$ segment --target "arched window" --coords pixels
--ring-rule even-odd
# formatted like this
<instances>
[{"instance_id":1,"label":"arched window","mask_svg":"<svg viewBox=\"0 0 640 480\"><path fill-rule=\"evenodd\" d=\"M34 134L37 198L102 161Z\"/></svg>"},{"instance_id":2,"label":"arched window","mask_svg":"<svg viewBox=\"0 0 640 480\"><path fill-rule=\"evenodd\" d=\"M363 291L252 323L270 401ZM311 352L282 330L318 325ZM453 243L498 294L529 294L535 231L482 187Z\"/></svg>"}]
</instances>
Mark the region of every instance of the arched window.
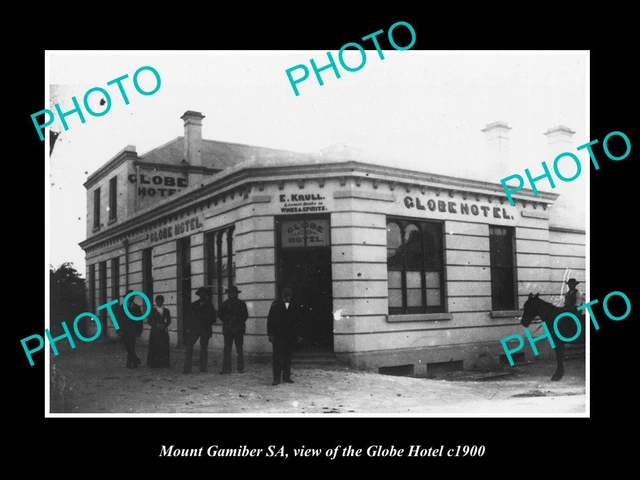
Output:
<instances>
[{"instance_id":1,"label":"arched window","mask_svg":"<svg viewBox=\"0 0 640 480\"><path fill-rule=\"evenodd\" d=\"M387 258L389 314L412 313L435 313L444 311L444 302L441 284L443 273L442 222L418 222L399 219L393 219L387 223Z\"/></svg>"}]
</instances>

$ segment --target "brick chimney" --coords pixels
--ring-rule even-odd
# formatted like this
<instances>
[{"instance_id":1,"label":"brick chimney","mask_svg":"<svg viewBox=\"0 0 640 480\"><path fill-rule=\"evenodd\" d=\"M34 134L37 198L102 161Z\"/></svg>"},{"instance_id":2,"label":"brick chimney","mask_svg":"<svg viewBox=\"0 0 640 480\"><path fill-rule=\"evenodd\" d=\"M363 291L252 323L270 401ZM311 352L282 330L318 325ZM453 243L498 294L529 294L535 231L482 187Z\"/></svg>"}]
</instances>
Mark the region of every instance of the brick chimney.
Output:
<instances>
[{"instance_id":1,"label":"brick chimney","mask_svg":"<svg viewBox=\"0 0 640 480\"><path fill-rule=\"evenodd\" d=\"M575 149L573 146L573 141L572 137L576 132L565 126L560 125L549 129L544 134L548 140L548 148L546 161L548 165L552 165L557 155L564 152L570 152L576 154Z\"/></svg>"},{"instance_id":2,"label":"brick chimney","mask_svg":"<svg viewBox=\"0 0 640 480\"><path fill-rule=\"evenodd\" d=\"M202 120L206 117L199 112L188 110L181 117L184 121L184 159L191 167L202 167ZM193 185L200 181L203 177L201 173L190 173L189 177L189 186Z\"/></svg>"},{"instance_id":3,"label":"brick chimney","mask_svg":"<svg viewBox=\"0 0 640 480\"><path fill-rule=\"evenodd\" d=\"M490 171L494 171L503 176L512 174L509 164L509 132L512 128L505 122L497 121L487 125L482 131L485 133L487 141L486 144L486 156L487 166Z\"/></svg>"}]
</instances>

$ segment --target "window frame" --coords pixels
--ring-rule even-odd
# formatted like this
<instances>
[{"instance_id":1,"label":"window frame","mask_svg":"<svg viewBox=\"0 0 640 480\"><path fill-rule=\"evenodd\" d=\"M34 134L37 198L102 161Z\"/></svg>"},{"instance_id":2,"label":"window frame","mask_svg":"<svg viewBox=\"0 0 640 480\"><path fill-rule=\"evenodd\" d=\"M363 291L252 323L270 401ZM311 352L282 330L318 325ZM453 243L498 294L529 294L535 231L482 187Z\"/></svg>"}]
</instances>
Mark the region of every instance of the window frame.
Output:
<instances>
[{"instance_id":1,"label":"window frame","mask_svg":"<svg viewBox=\"0 0 640 480\"><path fill-rule=\"evenodd\" d=\"M98 298L101 306L108 302L107 296L108 298L107 278L108 274L107 272L108 266L107 259L99 262L98 266L99 286ZM104 322L106 322L107 316L106 308L100 311L100 319Z\"/></svg>"},{"instance_id":2,"label":"window frame","mask_svg":"<svg viewBox=\"0 0 640 480\"><path fill-rule=\"evenodd\" d=\"M112 300L118 300L119 302L120 296L120 257L117 256L111 259L111 292Z\"/></svg>"},{"instance_id":3,"label":"window frame","mask_svg":"<svg viewBox=\"0 0 640 480\"><path fill-rule=\"evenodd\" d=\"M97 306L96 303L96 264L94 263L89 265L89 275L88 273L89 279L88 284L89 296L88 301L90 310L95 310Z\"/></svg>"},{"instance_id":4,"label":"window frame","mask_svg":"<svg viewBox=\"0 0 640 480\"><path fill-rule=\"evenodd\" d=\"M115 176L110 179L109 184L109 222L113 222L117 220L117 176Z\"/></svg>"},{"instance_id":5,"label":"window frame","mask_svg":"<svg viewBox=\"0 0 640 480\"><path fill-rule=\"evenodd\" d=\"M513 311L518 310L518 295L517 264L515 226L489 225L489 261L491 288L491 312ZM492 232L496 228L505 229L509 238L510 253L505 258L510 264L506 266L496 265L496 257L499 253L494 250L494 244L491 239L497 235ZM504 305L497 305L496 291L500 290L504 297L504 290L510 285L500 285L500 288L494 288L494 272L497 270L510 270L512 277L509 293L511 297Z\"/></svg>"},{"instance_id":6,"label":"window frame","mask_svg":"<svg viewBox=\"0 0 640 480\"><path fill-rule=\"evenodd\" d=\"M154 303L154 292L153 269L153 247L149 247L142 250L142 291L148 298L153 305Z\"/></svg>"},{"instance_id":7,"label":"window frame","mask_svg":"<svg viewBox=\"0 0 640 480\"><path fill-rule=\"evenodd\" d=\"M405 234L408 227L412 225L416 227L420 233L421 239L421 248L422 264L419 270L413 269L408 271L406 261L406 252L402 256L402 264L400 268L389 268L388 257L387 258L387 276L390 271L401 271L401 290L402 306L398 307L388 306L388 315L437 314L447 313L446 294L446 279L444 226L445 222L441 220L431 220L393 216L386 216L385 231L391 223L397 225L400 230L401 246L406 244ZM440 304L432 307L428 304L427 291L427 273L435 271L427 268L429 260L426 230L434 227L438 229L440 251L436 253L438 262L440 267L437 271L440 277ZM407 273L410 271L420 271L421 306L408 306ZM387 277L387 292L389 283ZM387 253L389 247L387 243Z\"/></svg>"},{"instance_id":8,"label":"window frame","mask_svg":"<svg viewBox=\"0 0 640 480\"><path fill-rule=\"evenodd\" d=\"M93 229L96 230L100 228L101 224L100 214L101 212L101 188L97 187L94 191L93 206Z\"/></svg>"},{"instance_id":9,"label":"window frame","mask_svg":"<svg viewBox=\"0 0 640 480\"><path fill-rule=\"evenodd\" d=\"M227 295L224 291L224 280L226 280L226 288L235 284L236 273L235 270L235 251L234 247L235 231L235 224L231 224L223 227L205 232L204 250L205 262L205 275L206 287L210 290L212 299L216 299L214 306L218 311ZM223 258L227 258L226 270L222 263ZM221 250L225 251L225 255L220 255Z\"/></svg>"}]
</instances>

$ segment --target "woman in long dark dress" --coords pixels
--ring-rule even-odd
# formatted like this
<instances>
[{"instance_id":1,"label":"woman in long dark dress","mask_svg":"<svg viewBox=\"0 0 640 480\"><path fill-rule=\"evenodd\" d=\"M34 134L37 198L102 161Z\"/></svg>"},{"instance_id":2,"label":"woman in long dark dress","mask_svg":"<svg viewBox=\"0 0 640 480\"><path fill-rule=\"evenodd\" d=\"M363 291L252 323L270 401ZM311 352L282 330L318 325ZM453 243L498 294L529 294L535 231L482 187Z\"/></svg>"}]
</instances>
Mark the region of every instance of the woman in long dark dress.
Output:
<instances>
[{"instance_id":1,"label":"woman in long dark dress","mask_svg":"<svg viewBox=\"0 0 640 480\"><path fill-rule=\"evenodd\" d=\"M151 326L149 341L149 346L147 360L147 366L154 368L166 368L170 367L170 356L168 327L171 323L171 318L169 310L163 306L164 298L161 294L156 297L156 304L148 318L148 322Z\"/></svg>"}]
</instances>

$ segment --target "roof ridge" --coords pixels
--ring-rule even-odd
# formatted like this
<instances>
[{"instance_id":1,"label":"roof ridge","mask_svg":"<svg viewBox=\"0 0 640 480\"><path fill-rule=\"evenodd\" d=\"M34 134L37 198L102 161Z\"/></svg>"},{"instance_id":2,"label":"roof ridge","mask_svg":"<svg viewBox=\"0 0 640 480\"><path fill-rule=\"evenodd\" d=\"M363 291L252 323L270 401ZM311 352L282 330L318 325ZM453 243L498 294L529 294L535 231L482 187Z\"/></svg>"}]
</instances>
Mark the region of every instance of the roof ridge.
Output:
<instances>
[{"instance_id":1,"label":"roof ridge","mask_svg":"<svg viewBox=\"0 0 640 480\"><path fill-rule=\"evenodd\" d=\"M173 143L183 138L183 136L179 136L169 141L144 153L144 154L137 155L141 158L149 155L157 150L164 148Z\"/></svg>"},{"instance_id":2,"label":"roof ridge","mask_svg":"<svg viewBox=\"0 0 640 480\"><path fill-rule=\"evenodd\" d=\"M291 150L272 148L274 147L267 147L256 145L252 145L241 143L218 140L204 139L203 138L203 142L212 142L221 144L241 146L251 148L257 148L271 150L281 152L287 152L297 154L308 154L308 152L302 152Z\"/></svg>"}]
</instances>

